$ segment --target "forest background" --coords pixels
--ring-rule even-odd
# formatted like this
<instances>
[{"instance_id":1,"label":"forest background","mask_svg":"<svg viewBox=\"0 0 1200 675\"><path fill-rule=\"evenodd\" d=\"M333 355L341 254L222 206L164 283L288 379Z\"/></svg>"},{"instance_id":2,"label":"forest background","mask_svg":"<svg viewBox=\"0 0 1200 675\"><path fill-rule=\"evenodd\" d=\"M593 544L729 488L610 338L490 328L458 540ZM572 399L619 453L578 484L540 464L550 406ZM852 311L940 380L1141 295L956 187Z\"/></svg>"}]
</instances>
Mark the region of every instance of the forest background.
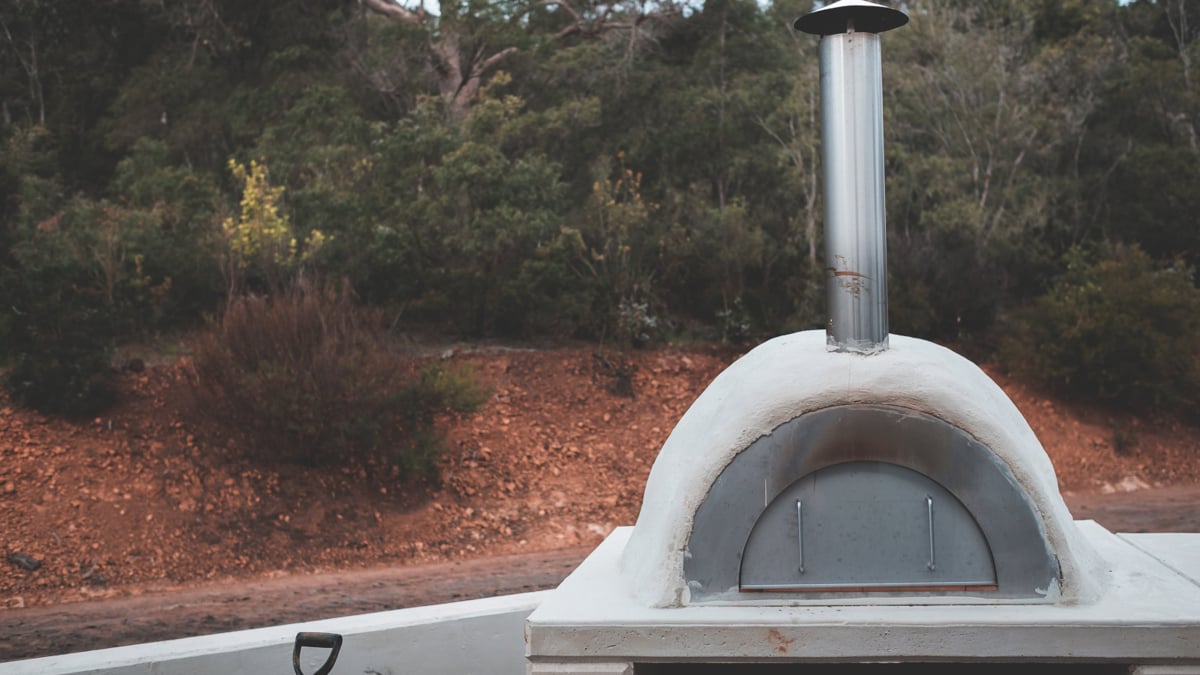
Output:
<instances>
[{"instance_id":1,"label":"forest background","mask_svg":"<svg viewBox=\"0 0 1200 675\"><path fill-rule=\"evenodd\" d=\"M306 297L332 340L360 346L359 327L374 335L419 327L467 338L584 338L626 348L673 340L755 341L762 336L823 325L823 280L817 40L791 30L792 20L814 8L810 0L617 1L565 0L442 0L436 13L383 0L98 0L7 0L0 10L0 349L8 363L7 386L16 400L44 410L89 415L110 402L114 348L176 331L212 331L209 379L256 370L270 381L238 385L248 402L285 376L237 363L235 340L268 333L270 298L292 298L301 315ZM1200 387L1200 298L1193 270L1200 256L1200 101L1200 0L905 0L910 25L887 35L883 46L891 325L893 332L948 342L1085 399L1193 416ZM456 396L454 382L407 392L409 396ZM353 304L335 330L322 312ZM356 428L296 432L349 438ZM322 387L342 378L335 367Z\"/></svg>"}]
</instances>

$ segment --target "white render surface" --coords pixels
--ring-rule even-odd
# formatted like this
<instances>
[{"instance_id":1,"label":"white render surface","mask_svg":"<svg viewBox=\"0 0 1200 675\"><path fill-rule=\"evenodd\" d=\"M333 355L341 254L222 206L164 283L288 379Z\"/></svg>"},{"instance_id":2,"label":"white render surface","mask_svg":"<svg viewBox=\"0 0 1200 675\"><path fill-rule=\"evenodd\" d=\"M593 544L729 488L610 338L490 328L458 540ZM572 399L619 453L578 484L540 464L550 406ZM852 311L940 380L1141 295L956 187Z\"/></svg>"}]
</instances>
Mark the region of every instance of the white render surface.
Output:
<instances>
[{"instance_id":1,"label":"white render surface","mask_svg":"<svg viewBox=\"0 0 1200 675\"><path fill-rule=\"evenodd\" d=\"M1200 586L1200 536L1183 533L1140 533L1138 534L1121 534L1120 536L1136 547L1155 557L1172 569L1189 578Z\"/></svg>"},{"instance_id":2,"label":"white render surface","mask_svg":"<svg viewBox=\"0 0 1200 675\"><path fill-rule=\"evenodd\" d=\"M525 618L549 592L544 591L362 615L122 647L5 663L0 663L0 675L183 675L292 673L292 647L297 631L333 632L345 636L333 673L420 673L430 675L520 675L526 671L522 638ZM304 672L313 673L323 663L328 650L306 648L302 652Z\"/></svg>"},{"instance_id":3,"label":"white render surface","mask_svg":"<svg viewBox=\"0 0 1200 675\"><path fill-rule=\"evenodd\" d=\"M828 352L825 331L807 331L775 338L752 350L719 375L686 412L665 443L651 471L637 523L620 567L630 580L629 589L640 604L649 607L680 607L688 604L689 595L682 567L695 513L723 469L752 442L804 413L843 404L878 404L914 410L934 416L970 434L1003 460L1030 498L1062 570L1062 588L1048 590L1047 599L1063 604L1086 603L1102 594L1105 584L1105 568L1075 526L1058 490L1055 472L1038 439L1008 396L977 365L947 349L923 340L892 335L889 350L871 355Z\"/></svg>"},{"instance_id":4,"label":"white render surface","mask_svg":"<svg viewBox=\"0 0 1200 675\"><path fill-rule=\"evenodd\" d=\"M671 608L646 607L621 569L622 553L628 566L632 528L617 529L528 619L528 650L534 673L552 673L554 662L629 664L644 661L784 662L795 661L1036 661L1059 662L1102 661L1200 667L1200 586L1120 536L1111 533L1092 521L1069 522L1077 537L1100 553L1110 574L1106 589L1089 604L993 605L909 605L881 604L781 606L699 605ZM1183 553L1200 544L1200 534L1180 535L1163 548Z\"/></svg>"}]
</instances>

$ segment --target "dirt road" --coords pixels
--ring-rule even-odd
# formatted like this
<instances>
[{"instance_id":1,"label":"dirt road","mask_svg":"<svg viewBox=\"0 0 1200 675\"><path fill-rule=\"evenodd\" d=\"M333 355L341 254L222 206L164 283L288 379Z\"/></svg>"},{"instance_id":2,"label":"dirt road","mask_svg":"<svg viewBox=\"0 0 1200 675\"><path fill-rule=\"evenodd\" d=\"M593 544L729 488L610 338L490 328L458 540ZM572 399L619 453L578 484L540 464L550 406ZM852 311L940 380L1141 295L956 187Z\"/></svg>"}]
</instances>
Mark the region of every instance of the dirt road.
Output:
<instances>
[{"instance_id":1,"label":"dirt road","mask_svg":"<svg viewBox=\"0 0 1200 675\"><path fill-rule=\"evenodd\" d=\"M1093 519L1114 532L1200 532L1200 486L1185 485L1127 492L1116 492L1107 494L1085 493L1065 493L1064 498L1076 519Z\"/></svg>"},{"instance_id":2,"label":"dirt road","mask_svg":"<svg viewBox=\"0 0 1200 675\"><path fill-rule=\"evenodd\" d=\"M11 660L228 631L553 588L588 554L588 549L573 549L435 564L280 577L262 580L216 583L185 589L149 591L140 596L71 603L0 612L0 660Z\"/></svg>"},{"instance_id":3,"label":"dirt road","mask_svg":"<svg viewBox=\"0 0 1200 675\"><path fill-rule=\"evenodd\" d=\"M307 575L296 575L253 581L213 583L193 588L150 590L139 596L0 612L0 660L9 660L362 613L553 588L589 553L587 549L576 548L542 553L489 557L458 562ZM1114 531L1200 531L1200 485L1109 494L1067 494L1066 499L1076 518L1094 519Z\"/></svg>"}]
</instances>

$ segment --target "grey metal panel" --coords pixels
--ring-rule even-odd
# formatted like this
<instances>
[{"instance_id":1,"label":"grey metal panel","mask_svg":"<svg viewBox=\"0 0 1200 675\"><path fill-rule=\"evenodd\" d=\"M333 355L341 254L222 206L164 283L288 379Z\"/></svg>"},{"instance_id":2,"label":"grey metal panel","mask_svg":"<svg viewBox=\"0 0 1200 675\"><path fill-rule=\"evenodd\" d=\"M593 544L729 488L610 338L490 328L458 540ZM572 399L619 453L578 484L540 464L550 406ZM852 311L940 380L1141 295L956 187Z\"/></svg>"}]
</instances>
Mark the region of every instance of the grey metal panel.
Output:
<instances>
[{"instance_id":1,"label":"grey metal panel","mask_svg":"<svg viewBox=\"0 0 1200 675\"><path fill-rule=\"evenodd\" d=\"M993 555L997 590L955 591L954 595L1038 600L1059 580L1059 565L1048 544L1033 505L1006 465L991 451L962 430L932 416L893 406L847 405L827 408L794 418L753 443L735 457L716 480L695 516L683 565L692 601L758 602L766 598L760 594L743 594L738 591L742 554L756 522L771 503L799 479L831 466L852 462L881 462L905 467L926 476L961 503L976 522ZM897 591L894 595L917 597L943 593ZM767 596L784 600L792 596L772 593ZM840 593L828 597L847 598L854 594ZM805 598L820 598L824 594L814 593Z\"/></svg>"},{"instance_id":2,"label":"grey metal panel","mask_svg":"<svg viewBox=\"0 0 1200 675\"><path fill-rule=\"evenodd\" d=\"M827 467L793 482L762 513L748 538L742 558L740 587L744 589L810 589L878 586L893 588L909 587L996 586L995 572L987 542L971 515L954 496L922 474L893 464L878 462L854 462Z\"/></svg>"}]
</instances>

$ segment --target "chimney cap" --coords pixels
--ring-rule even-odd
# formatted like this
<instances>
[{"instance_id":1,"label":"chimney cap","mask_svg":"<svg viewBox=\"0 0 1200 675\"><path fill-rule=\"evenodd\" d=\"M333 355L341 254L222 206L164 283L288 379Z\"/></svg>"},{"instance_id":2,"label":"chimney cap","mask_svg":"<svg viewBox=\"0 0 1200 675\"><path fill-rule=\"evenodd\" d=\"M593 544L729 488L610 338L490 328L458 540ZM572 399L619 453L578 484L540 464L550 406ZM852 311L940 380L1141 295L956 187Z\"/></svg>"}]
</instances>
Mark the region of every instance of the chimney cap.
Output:
<instances>
[{"instance_id":1,"label":"chimney cap","mask_svg":"<svg viewBox=\"0 0 1200 675\"><path fill-rule=\"evenodd\" d=\"M797 19L794 24L796 30L807 33L824 36L849 32L851 22L856 32L880 33L900 27L909 22L907 15L898 10L864 0L839 0Z\"/></svg>"}]
</instances>

